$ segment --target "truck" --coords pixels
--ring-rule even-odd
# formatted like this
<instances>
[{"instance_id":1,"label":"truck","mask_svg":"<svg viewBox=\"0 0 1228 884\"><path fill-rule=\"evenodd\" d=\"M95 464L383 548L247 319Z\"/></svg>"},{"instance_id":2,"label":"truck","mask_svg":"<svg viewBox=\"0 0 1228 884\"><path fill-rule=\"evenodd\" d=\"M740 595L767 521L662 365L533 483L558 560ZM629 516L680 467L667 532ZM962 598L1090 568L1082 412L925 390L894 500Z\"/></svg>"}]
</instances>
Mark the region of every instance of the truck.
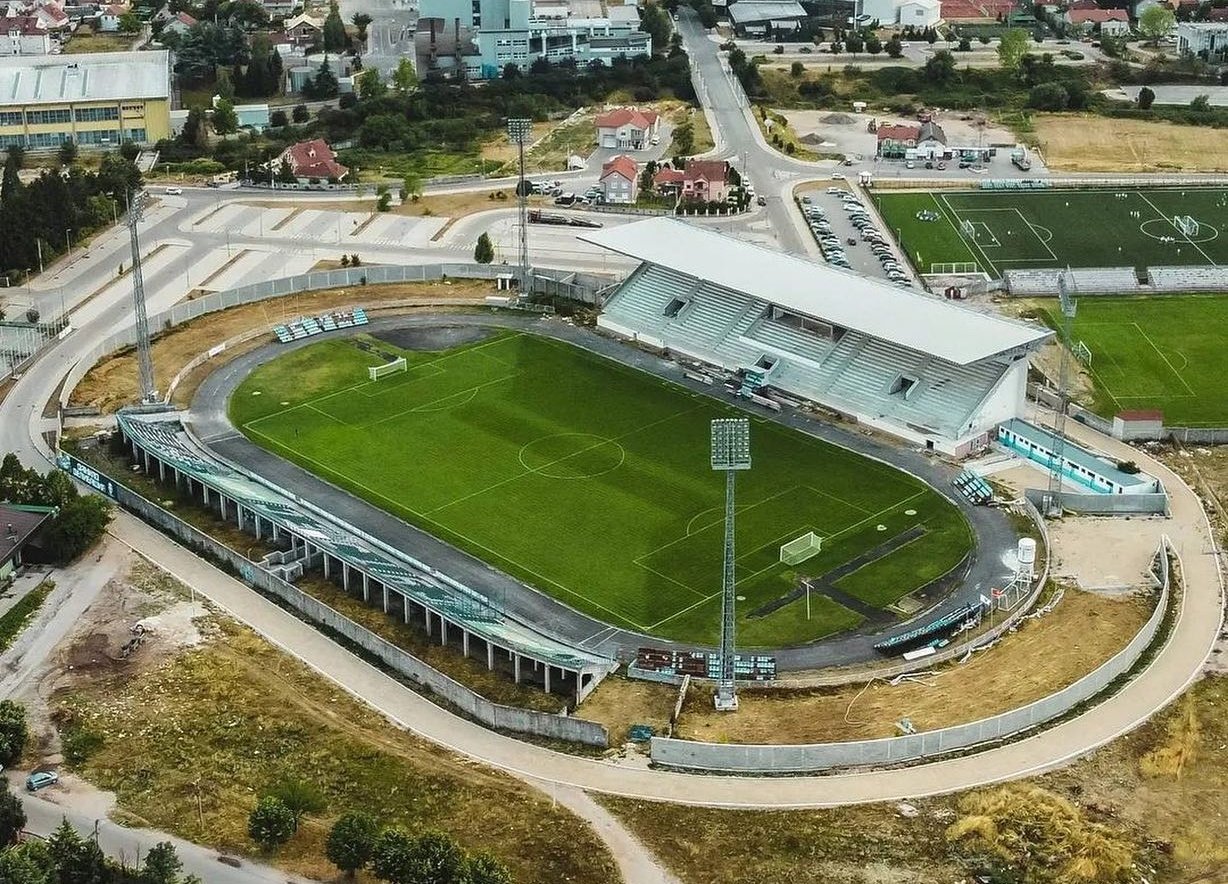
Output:
<instances>
[{"instance_id":1,"label":"truck","mask_svg":"<svg viewBox=\"0 0 1228 884\"><path fill-rule=\"evenodd\" d=\"M1030 171L1031 165L1026 146L1022 144L1017 144L1011 155L1011 163L1022 171Z\"/></svg>"}]
</instances>

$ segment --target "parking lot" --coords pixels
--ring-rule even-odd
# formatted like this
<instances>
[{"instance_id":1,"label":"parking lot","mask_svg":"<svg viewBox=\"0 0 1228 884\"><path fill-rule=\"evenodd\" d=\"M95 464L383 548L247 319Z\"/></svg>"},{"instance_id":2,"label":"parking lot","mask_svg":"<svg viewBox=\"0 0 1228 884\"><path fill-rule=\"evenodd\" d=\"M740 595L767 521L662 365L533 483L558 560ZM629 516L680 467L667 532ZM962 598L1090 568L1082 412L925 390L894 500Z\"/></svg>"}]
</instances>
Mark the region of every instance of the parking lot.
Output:
<instances>
[{"instance_id":1,"label":"parking lot","mask_svg":"<svg viewBox=\"0 0 1228 884\"><path fill-rule=\"evenodd\" d=\"M834 182L830 186L798 191L798 205L827 262L833 266L884 279L904 286L911 284L911 274L906 262L900 255L888 231L883 230L873 209L864 206L862 198L841 184Z\"/></svg>"}]
</instances>

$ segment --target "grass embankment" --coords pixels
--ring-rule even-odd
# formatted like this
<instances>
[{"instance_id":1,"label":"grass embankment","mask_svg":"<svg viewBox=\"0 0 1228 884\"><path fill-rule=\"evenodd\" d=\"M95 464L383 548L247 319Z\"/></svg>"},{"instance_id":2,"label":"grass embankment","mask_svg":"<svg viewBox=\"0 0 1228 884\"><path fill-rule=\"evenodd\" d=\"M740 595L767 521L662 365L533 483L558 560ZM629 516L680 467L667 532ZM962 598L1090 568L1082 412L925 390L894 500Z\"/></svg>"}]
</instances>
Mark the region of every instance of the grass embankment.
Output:
<instances>
[{"instance_id":1,"label":"grass embankment","mask_svg":"<svg viewBox=\"0 0 1228 884\"><path fill-rule=\"evenodd\" d=\"M476 147L462 151L434 150L427 149L407 152L378 151L361 148L351 148L339 152L338 160L352 169L358 169L357 182L396 182L408 176L414 176L423 179L440 176L451 176L489 174L495 172L500 164L483 159Z\"/></svg>"},{"instance_id":2,"label":"grass embankment","mask_svg":"<svg viewBox=\"0 0 1228 884\"><path fill-rule=\"evenodd\" d=\"M1222 812L1223 796L1228 793L1228 678L1213 675L1196 684L1184 700L1125 737L1061 771L1017 783L945 797L909 801L920 813L908 819L892 804L809 811L727 811L688 807L685 826L679 826L677 807L604 796L604 803L686 884L760 884L769 880L802 884L878 884L882 882L970 880L976 874L1023 884L1101 884L1145 880L1155 884L1222 881L1228 866L1228 816Z\"/></svg>"},{"instance_id":3,"label":"grass embankment","mask_svg":"<svg viewBox=\"0 0 1228 884\"><path fill-rule=\"evenodd\" d=\"M708 421L727 410L649 376L533 335L501 334L442 354L404 349L410 370L370 384L365 367L385 359L338 340L298 350L258 368L237 389L230 403L232 421L255 441L602 620L688 641L714 641L719 601L709 588L720 583L720 488L708 468ZM801 573L817 577L920 524L926 533L912 544L874 559L849 578L848 592L874 604L909 593L961 562L972 539L960 514L933 491L895 470L765 421L752 430L760 460L744 481L739 564L740 634L749 647L805 641L857 625L862 616L816 591L809 614L796 586ZM780 565L779 546L809 531L825 537L824 550L798 568ZM534 512L536 530L521 530L521 513ZM454 458L457 451L482 451L481 457Z\"/></svg>"},{"instance_id":4,"label":"grass embankment","mask_svg":"<svg viewBox=\"0 0 1228 884\"><path fill-rule=\"evenodd\" d=\"M0 652L7 650L38 612L55 585L52 581L44 580L14 604L10 609L0 616Z\"/></svg>"},{"instance_id":5,"label":"grass embankment","mask_svg":"<svg viewBox=\"0 0 1228 884\"><path fill-rule=\"evenodd\" d=\"M824 158L825 155L814 151L802 142L784 114L759 108L754 111L754 116L766 140L775 148L791 157L806 161L813 161Z\"/></svg>"},{"instance_id":6,"label":"grass embankment","mask_svg":"<svg viewBox=\"0 0 1228 884\"><path fill-rule=\"evenodd\" d=\"M129 51L139 34L99 34L77 31L64 45L63 54L75 54L117 52Z\"/></svg>"},{"instance_id":7,"label":"grass embankment","mask_svg":"<svg viewBox=\"0 0 1228 884\"><path fill-rule=\"evenodd\" d=\"M607 851L587 825L522 783L448 753L393 726L351 696L227 618L212 614L200 628L205 643L176 651L156 666L105 666L75 673L76 685L58 698L59 720L65 723L77 773L116 794L118 816L230 852L256 854L247 834L247 816L259 795L280 782L296 779L310 783L325 797L323 812L306 817L292 840L272 858L277 864L296 873L332 880L337 873L323 856L324 843L331 821L347 810L364 810L385 825L400 825L416 832L434 828L452 834L467 848L491 851L509 866L517 883L614 882L619 879Z\"/></svg>"},{"instance_id":8,"label":"grass embankment","mask_svg":"<svg viewBox=\"0 0 1228 884\"><path fill-rule=\"evenodd\" d=\"M438 282L356 286L307 292L228 309L199 318L156 336L153 343L153 354L156 389L165 390L174 376L193 358L215 346L252 328L352 305L371 307L408 298L455 299L478 298L494 292L492 283L479 280L453 280ZM124 405L138 402L140 397L135 350L128 349L101 361L89 371L71 394L70 405L95 405L109 414ZM194 372L177 388L173 403L182 406L188 404L202 379L217 366L212 360ZM230 350L218 358L229 359L242 350Z\"/></svg>"},{"instance_id":9,"label":"grass embankment","mask_svg":"<svg viewBox=\"0 0 1228 884\"><path fill-rule=\"evenodd\" d=\"M1108 597L1070 588L1055 611L1042 618L1025 621L1018 631L1003 638L991 651L979 653L966 663L943 666L920 681L907 681L895 686L882 682L817 690L744 691L740 696L741 707L736 715L712 712L710 695L705 691L691 690L677 728L681 737L712 742L767 743L805 743L879 738L898 735L896 723L907 717L919 732L982 719L1040 699L1073 683L1124 648L1153 611L1153 600L1141 597Z\"/></svg>"},{"instance_id":10,"label":"grass embankment","mask_svg":"<svg viewBox=\"0 0 1228 884\"><path fill-rule=\"evenodd\" d=\"M1037 114L1032 119L1036 141L1050 169L1085 172L1157 172L1190 171L1221 172L1228 169L1228 154L1224 149L1223 129L1180 125L1168 122L1120 119L1086 115Z\"/></svg>"}]
</instances>

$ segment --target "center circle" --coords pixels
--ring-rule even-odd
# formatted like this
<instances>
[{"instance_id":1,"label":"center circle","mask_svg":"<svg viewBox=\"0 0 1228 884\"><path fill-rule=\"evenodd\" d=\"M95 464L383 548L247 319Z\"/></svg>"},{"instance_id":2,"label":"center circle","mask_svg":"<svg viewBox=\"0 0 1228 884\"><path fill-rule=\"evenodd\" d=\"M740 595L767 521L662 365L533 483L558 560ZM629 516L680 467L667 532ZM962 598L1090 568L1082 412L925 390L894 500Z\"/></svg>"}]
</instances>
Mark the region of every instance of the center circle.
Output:
<instances>
[{"instance_id":1,"label":"center circle","mask_svg":"<svg viewBox=\"0 0 1228 884\"><path fill-rule=\"evenodd\" d=\"M625 460L626 452L618 442L593 434L574 432L543 436L524 445L519 451L518 459L525 469L546 477L561 479L587 479L603 475L617 469Z\"/></svg>"},{"instance_id":2,"label":"center circle","mask_svg":"<svg viewBox=\"0 0 1228 884\"><path fill-rule=\"evenodd\" d=\"M1195 245L1212 241L1218 238L1219 232L1215 225L1200 223L1199 234L1193 237L1187 237L1174 227L1171 221L1166 218L1152 218L1142 222L1139 226L1140 232L1153 239L1159 240L1163 237L1170 237L1173 244L1180 246L1188 242Z\"/></svg>"}]
</instances>

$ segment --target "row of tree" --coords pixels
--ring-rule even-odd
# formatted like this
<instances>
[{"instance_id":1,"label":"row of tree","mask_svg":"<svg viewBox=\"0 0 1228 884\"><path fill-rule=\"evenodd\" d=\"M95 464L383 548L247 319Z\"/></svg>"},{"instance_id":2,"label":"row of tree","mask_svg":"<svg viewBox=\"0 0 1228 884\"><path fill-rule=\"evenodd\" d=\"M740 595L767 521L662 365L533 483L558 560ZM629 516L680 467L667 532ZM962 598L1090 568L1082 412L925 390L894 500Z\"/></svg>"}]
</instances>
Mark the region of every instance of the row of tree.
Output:
<instances>
[{"instance_id":1,"label":"row of tree","mask_svg":"<svg viewBox=\"0 0 1228 884\"><path fill-rule=\"evenodd\" d=\"M0 501L18 504L57 507L59 512L41 531L39 544L55 562L65 563L74 559L95 543L102 535L110 521L111 507L105 499L96 495L82 495L66 474L54 469L47 473L23 467L15 454L9 452L0 463ZM0 764L7 763L0 754Z\"/></svg>"}]
</instances>

